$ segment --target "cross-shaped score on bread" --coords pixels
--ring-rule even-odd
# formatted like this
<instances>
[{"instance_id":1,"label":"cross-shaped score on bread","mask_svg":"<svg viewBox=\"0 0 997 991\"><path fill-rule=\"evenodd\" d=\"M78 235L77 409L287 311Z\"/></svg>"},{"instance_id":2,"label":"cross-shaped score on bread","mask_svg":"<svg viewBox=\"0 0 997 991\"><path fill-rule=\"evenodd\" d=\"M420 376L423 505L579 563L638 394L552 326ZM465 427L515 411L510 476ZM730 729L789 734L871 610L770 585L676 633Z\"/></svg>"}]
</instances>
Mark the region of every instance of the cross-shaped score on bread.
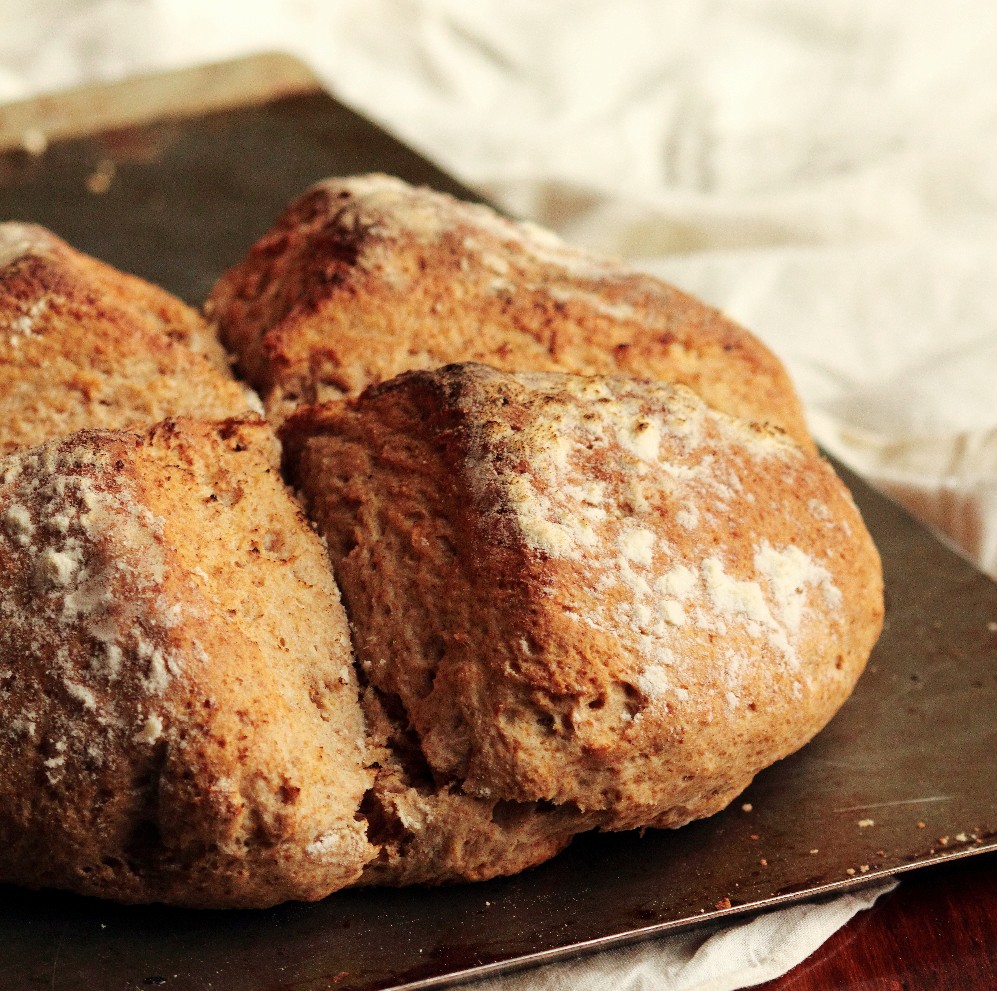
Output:
<instances>
[{"instance_id":1,"label":"cross-shaped score on bread","mask_svg":"<svg viewBox=\"0 0 997 991\"><path fill-rule=\"evenodd\" d=\"M329 180L306 192L216 285L201 316L163 291L87 257L34 225L0 224L0 760L0 879L138 902L247 907L323 897L348 885L440 883L510 874L554 856L581 830L680 826L726 806L761 769L805 744L831 717L853 688L882 625L880 561L849 494L808 438L799 401L779 361L742 327L664 283L568 246L548 232L382 175Z\"/></svg>"}]
</instances>

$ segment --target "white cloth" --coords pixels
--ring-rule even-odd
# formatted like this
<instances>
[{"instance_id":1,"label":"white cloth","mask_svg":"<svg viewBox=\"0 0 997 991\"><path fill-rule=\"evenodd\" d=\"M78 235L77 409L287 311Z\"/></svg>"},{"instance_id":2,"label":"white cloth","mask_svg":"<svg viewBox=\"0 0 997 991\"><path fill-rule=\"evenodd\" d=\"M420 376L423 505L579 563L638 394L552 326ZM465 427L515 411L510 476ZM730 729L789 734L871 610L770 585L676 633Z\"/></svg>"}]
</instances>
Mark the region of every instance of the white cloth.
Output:
<instances>
[{"instance_id":1,"label":"white cloth","mask_svg":"<svg viewBox=\"0 0 997 991\"><path fill-rule=\"evenodd\" d=\"M842 896L824 905L808 904L760 915L748 923L727 927L705 934L693 931L602 952L599 956L550 965L473 984L468 991L730 991L753 986L781 976L816 950L832 932L860 911L870 907L880 895L896 886L890 882Z\"/></svg>"},{"instance_id":2,"label":"white cloth","mask_svg":"<svg viewBox=\"0 0 997 991\"><path fill-rule=\"evenodd\" d=\"M507 208L556 229L571 240L622 256L717 304L751 328L787 361L819 442L954 539L980 566L997 575L997 295L991 288L997 268L997 75L991 69L997 7L981 0L824 0L699 0L668 4L653 0L292 0L250 0L0 0L0 99L269 49L301 55L338 95ZM804 956L861 905L849 896L823 905L790 908L697 946L696 938L679 936L500 981L493 988L736 988L765 980Z\"/></svg>"}]
</instances>

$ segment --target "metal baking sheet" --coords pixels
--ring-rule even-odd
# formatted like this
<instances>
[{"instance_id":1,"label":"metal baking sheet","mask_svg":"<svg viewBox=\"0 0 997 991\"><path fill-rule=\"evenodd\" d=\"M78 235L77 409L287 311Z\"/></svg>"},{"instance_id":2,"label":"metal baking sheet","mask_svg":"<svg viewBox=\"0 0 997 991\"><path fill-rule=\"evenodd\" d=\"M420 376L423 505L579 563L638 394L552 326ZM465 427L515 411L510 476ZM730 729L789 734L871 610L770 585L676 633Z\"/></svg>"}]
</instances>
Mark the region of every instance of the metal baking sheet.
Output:
<instances>
[{"instance_id":1,"label":"metal baking sheet","mask_svg":"<svg viewBox=\"0 0 997 991\"><path fill-rule=\"evenodd\" d=\"M853 697L826 730L804 750L764 772L731 809L678 831L582 836L556 860L516 877L450 888L343 892L315 905L292 904L261 912L191 912L158 907L134 908L52 892L36 893L0 886L0 987L7 989L214 989L218 991L362 991L443 986L499 969L522 966L847 888L883 875L997 848L997 586L886 499L843 471L884 558L888 615L883 636ZM0 191L0 218L40 221L80 248L160 283L196 305L216 278L270 223L288 200L325 175L381 170L467 197L458 182L326 94L294 62L266 57L0 109ZM58 121L56 140L45 133L46 121Z\"/></svg>"}]
</instances>

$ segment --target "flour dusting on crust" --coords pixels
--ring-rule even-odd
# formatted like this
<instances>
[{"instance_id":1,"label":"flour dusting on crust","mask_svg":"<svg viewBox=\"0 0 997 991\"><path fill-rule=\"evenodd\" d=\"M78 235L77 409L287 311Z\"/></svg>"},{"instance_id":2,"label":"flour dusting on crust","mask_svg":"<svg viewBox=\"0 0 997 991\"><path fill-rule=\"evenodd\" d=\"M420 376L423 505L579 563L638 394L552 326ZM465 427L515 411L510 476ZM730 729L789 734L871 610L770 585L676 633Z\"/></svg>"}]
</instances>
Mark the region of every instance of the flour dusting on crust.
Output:
<instances>
[{"instance_id":1,"label":"flour dusting on crust","mask_svg":"<svg viewBox=\"0 0 997 991\"><path fill-rule=\"evenodd\" d=\"M716 640L745 635L775 663L791 670L800 668L799 637L806 618L839 607L843 600L818 542L807 550L778 535L778 507L772 507L768 523L737 523L753 514L757 483L744 472L765 473L787 491L804 465L802 451L777 431L742 422L710 409L685 388L541 374L493 377L482 371L482 389L468 388L464 407L484 422L473 437L468 474L479 482L479 497L497 488L514 515L522 539L535 554L571 565L591 594L579 608L567 611L578 623L619 636L635 653L633 682L654 706L660 700L683 701L682 646L693 634ZM724 701L735 708L746 669L734 662L724 669ZM807 507L824 533L838 526L821 502L811 499Z\"/></svg>"}]
</instances>

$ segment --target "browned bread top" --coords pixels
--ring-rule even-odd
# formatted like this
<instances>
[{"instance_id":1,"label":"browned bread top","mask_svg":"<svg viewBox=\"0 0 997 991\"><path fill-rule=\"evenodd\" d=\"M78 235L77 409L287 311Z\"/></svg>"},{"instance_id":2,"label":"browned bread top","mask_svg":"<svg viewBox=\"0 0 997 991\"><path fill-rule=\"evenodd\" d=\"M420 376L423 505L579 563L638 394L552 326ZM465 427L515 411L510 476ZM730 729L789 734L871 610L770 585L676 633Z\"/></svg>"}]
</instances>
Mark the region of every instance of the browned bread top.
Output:
<instances>
[{"instance_id":1,"label":"browned bread top","mask_svg":"<svg viewBox=\"0 0 997 991\"><path fill-rule=\"evenodd\" d=\"M257 398L232 379L223 350L198 313L161 289L78 252L45 229L32 224L0 223L0 454L41 443L85 427L120 428L149 425L170 415L196 415L219 419L259 407Z\"/></svg>"},{"instance_id":2,"label":"browned bread top","mask_svg":"<svg viewBox=\"0 0 997 991\"><path fill-rule=\"evenodd\" d=\"M379 174L321 182L291 204L275 225L215 287L205 307L250 383L263 394L270 415L279 421L297 405L352 395L404 371L473 360L511 371L562 371L684 383L717 409L781 427L805 446L811 445L800 404L782 365L756 338L718 312L661 281L571 247L536 225L511 222L493 211Z\"/></svg>"},{"instance_id":3,"label":"browned bread top","mask_svg":"<svg viewBox=\"0 0 997 991\"><path fill-rule=\"evenodd\" d=\"M403 707L433 774L481 797L574 804L584 811L605 813L604 826L676 825L723 808L761 768L797 749L823 726L850 693L879 631L883 613L879 558L846 489L825 462L776 431L716 412L683 387L538 373L510 375L474 364L401 376L352 400L301 409L284 424L285 462L328 543L367 680Z\"/></svg>"},{"instance_id":4,"label":"browned bread top","mask_svg":"<svg viewBox=\"0 0 997 991\"><path fill-rule=\"evenodd\" d=\"M192 906L263 906L293 898L313 900L354 881L373 854L357 811L372 777L364 768L363 725L345 615L321 545L278 478L276 441L265 423L235 420L217 424L171 419L142 435L90 430L0 459L0 707L5 715L0 741L0 879L36 886L52 886L129 901L163 900Z\"/></svg>"}]
</instances>

